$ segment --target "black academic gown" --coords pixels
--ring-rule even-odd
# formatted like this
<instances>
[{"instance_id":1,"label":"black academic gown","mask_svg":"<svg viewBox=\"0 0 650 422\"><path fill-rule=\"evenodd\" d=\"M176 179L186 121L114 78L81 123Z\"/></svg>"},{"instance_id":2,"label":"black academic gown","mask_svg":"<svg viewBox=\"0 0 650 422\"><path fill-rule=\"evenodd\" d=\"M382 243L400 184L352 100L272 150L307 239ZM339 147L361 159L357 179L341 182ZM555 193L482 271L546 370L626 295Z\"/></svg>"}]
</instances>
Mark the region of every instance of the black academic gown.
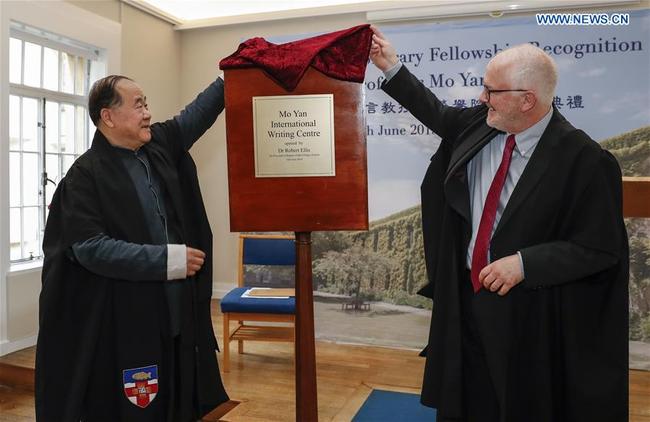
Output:
<instances>
[{"instance_id":1,"label":"black academic gown","mask_svg":"<svg viewBox=\"0 0 650 422\"><path fill-rule=\"evenodd\" d=\"M622 216L621 173L616 160L583 132L575 128L555 109L551 120L511 196L491 240L491 261L520 252L524 261L525 279L502 298L483 289L470 299L490 369L505 365L505 370L493 380L506 398L501 420L530 422L625 421L628 415L628 243ZM404 67L384 86L384 90L442 138L441 146L432 159L421 187L424 245L429 283L421 292L434 299L421 400L423 404L437 408L442 417L463 417L462 384L460 282L467 281L466 256L471 234L471 217L466 165L477 152L499 132L486 125L487 108L483 106L464 109L445 106Z\"/></svg>"},{"instance_id":2,"label":"black academic gown","mask_svg":"<svg viewBox=\"0 0 650 422\"><path fill-rule=\"evenodd\" d=\"M174 120L152 125L152 139L145 147L151 164L167 191L176 215L179 232L185 244L206 251L206 262L197 275L183 282L184 318L181 328L181 350L188 351L175 358L169 325L169 310L163 282L145 280L137 282L106 278L92 273L70 259L66 253L73 244L102 233L114 238L142 244L152 243L135 188L116 151L97 130L91 148L75 162L57 188L52 201L44 239L43 285L40 300L40 325L36 356L35 400L37 421L137 421L194 420L229 399L220 378L216 356L217 345L210 318L210 302L212 290L212 236L201 196L195 165L189 153L183 149L178 126ZM123 384L123 370L158 365L158 395L142 409L128 401ZM182 382L194 382L196 394L195 402L183 405L193 414L171 416L170 408L174 394L172 364L177 361Z\"/></svg>"}]
</instances>

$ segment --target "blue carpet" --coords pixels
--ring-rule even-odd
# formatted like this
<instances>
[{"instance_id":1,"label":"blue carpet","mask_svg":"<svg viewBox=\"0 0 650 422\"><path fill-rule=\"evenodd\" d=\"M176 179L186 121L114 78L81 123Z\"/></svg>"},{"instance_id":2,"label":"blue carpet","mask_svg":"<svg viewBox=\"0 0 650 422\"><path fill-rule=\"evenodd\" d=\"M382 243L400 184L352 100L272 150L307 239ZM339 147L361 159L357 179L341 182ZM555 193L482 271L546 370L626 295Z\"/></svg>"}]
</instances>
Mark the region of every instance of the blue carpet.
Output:
<instances>
[{"instance_id":1,"label":"blue carpet","mask_svg":"<svg viewBox=\"0 0 650 422\"><path fill-rule=\"evenodd\" d=\"M409 422L436 422L436 410L422 405L418 394L413 394L380 390L373 390L355 416L351 422L380 422L385 421L396 422L400 421Z\"/></svg>"}]
</instances>

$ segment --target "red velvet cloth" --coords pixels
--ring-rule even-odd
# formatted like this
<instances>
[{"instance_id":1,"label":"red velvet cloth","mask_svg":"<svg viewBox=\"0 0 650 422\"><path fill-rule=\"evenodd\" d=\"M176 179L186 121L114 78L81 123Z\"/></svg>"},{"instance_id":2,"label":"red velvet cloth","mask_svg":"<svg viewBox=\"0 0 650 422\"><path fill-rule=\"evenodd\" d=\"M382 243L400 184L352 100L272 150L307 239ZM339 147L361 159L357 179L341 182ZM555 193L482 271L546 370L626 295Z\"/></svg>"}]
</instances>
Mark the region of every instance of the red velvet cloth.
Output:
<instances>
[{"instance_id":1,"label":"red velvet cloth","mask_svg":"<svg viewBox=\"0 0 650 422\"><path fill-rule=\"evenodd\" d=\"M368 24L283 44L274 44L258 37L249 39L241 44L235 53L221 60L220 69L228 69L258 67L264 70L283 87L290 91L295 88L310 65L328 76L341 80L359 82L363 82L371 43L372 31Z\"/></svg>"}]
</instances>

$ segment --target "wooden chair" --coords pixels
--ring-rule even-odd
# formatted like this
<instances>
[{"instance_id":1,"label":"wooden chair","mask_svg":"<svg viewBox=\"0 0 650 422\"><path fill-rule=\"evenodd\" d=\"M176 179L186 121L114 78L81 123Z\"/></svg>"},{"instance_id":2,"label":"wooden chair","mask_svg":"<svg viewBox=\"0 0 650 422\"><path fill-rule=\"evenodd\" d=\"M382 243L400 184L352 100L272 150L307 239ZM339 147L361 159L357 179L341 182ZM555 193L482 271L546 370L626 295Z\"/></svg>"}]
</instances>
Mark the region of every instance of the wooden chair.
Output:
<instances>
[{"instance_id":1,"label":"wooden chair","mask_svg":"<svg viewBox=\"0 0 650 422\"><path fill-rule=\"evenodd\" d=\"M287 298L241 297L250 287L245 286L245 265L262 265L266 266L291 265L295 266L296 261L294 237L283 235L257 235L241 234L239 240L238 285L222 298L220 305L223 316L223 371L229 373L230 341L238 341L238 354L243 354L243 341L266 341L295 342L295 293ZM291 280L287 280L282 287L294 287L295 273L292 273ZM235 329L231 331L230 325L233 321L237 323ZM261 322L262 324L254 325L249 322ZM275 325L271 323L285 323L282 325ZM279 287L276 282L272 287Z\"/></svg>"}]
</instances>

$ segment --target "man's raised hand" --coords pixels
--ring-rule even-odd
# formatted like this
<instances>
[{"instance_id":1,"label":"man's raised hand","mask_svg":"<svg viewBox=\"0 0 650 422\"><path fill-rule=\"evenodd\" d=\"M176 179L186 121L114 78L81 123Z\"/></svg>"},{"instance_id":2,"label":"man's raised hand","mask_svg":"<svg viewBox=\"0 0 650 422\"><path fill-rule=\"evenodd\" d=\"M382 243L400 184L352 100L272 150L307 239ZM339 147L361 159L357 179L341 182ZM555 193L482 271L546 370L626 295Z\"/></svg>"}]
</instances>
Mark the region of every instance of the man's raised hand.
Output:
<instances>
[{"instance_id":1,"label":"man's raised hand","mask_svg":"<svg viewBox=\"0 0 650 422\"><path fill-rule=\"evenodd\" d=\"M399 62L394 48L392 45L376 27L373 25L370 27L373 32L372 41L370 51L370 58L374 65L382 71L385 72Z\"/></svg>"}]
</instances>

